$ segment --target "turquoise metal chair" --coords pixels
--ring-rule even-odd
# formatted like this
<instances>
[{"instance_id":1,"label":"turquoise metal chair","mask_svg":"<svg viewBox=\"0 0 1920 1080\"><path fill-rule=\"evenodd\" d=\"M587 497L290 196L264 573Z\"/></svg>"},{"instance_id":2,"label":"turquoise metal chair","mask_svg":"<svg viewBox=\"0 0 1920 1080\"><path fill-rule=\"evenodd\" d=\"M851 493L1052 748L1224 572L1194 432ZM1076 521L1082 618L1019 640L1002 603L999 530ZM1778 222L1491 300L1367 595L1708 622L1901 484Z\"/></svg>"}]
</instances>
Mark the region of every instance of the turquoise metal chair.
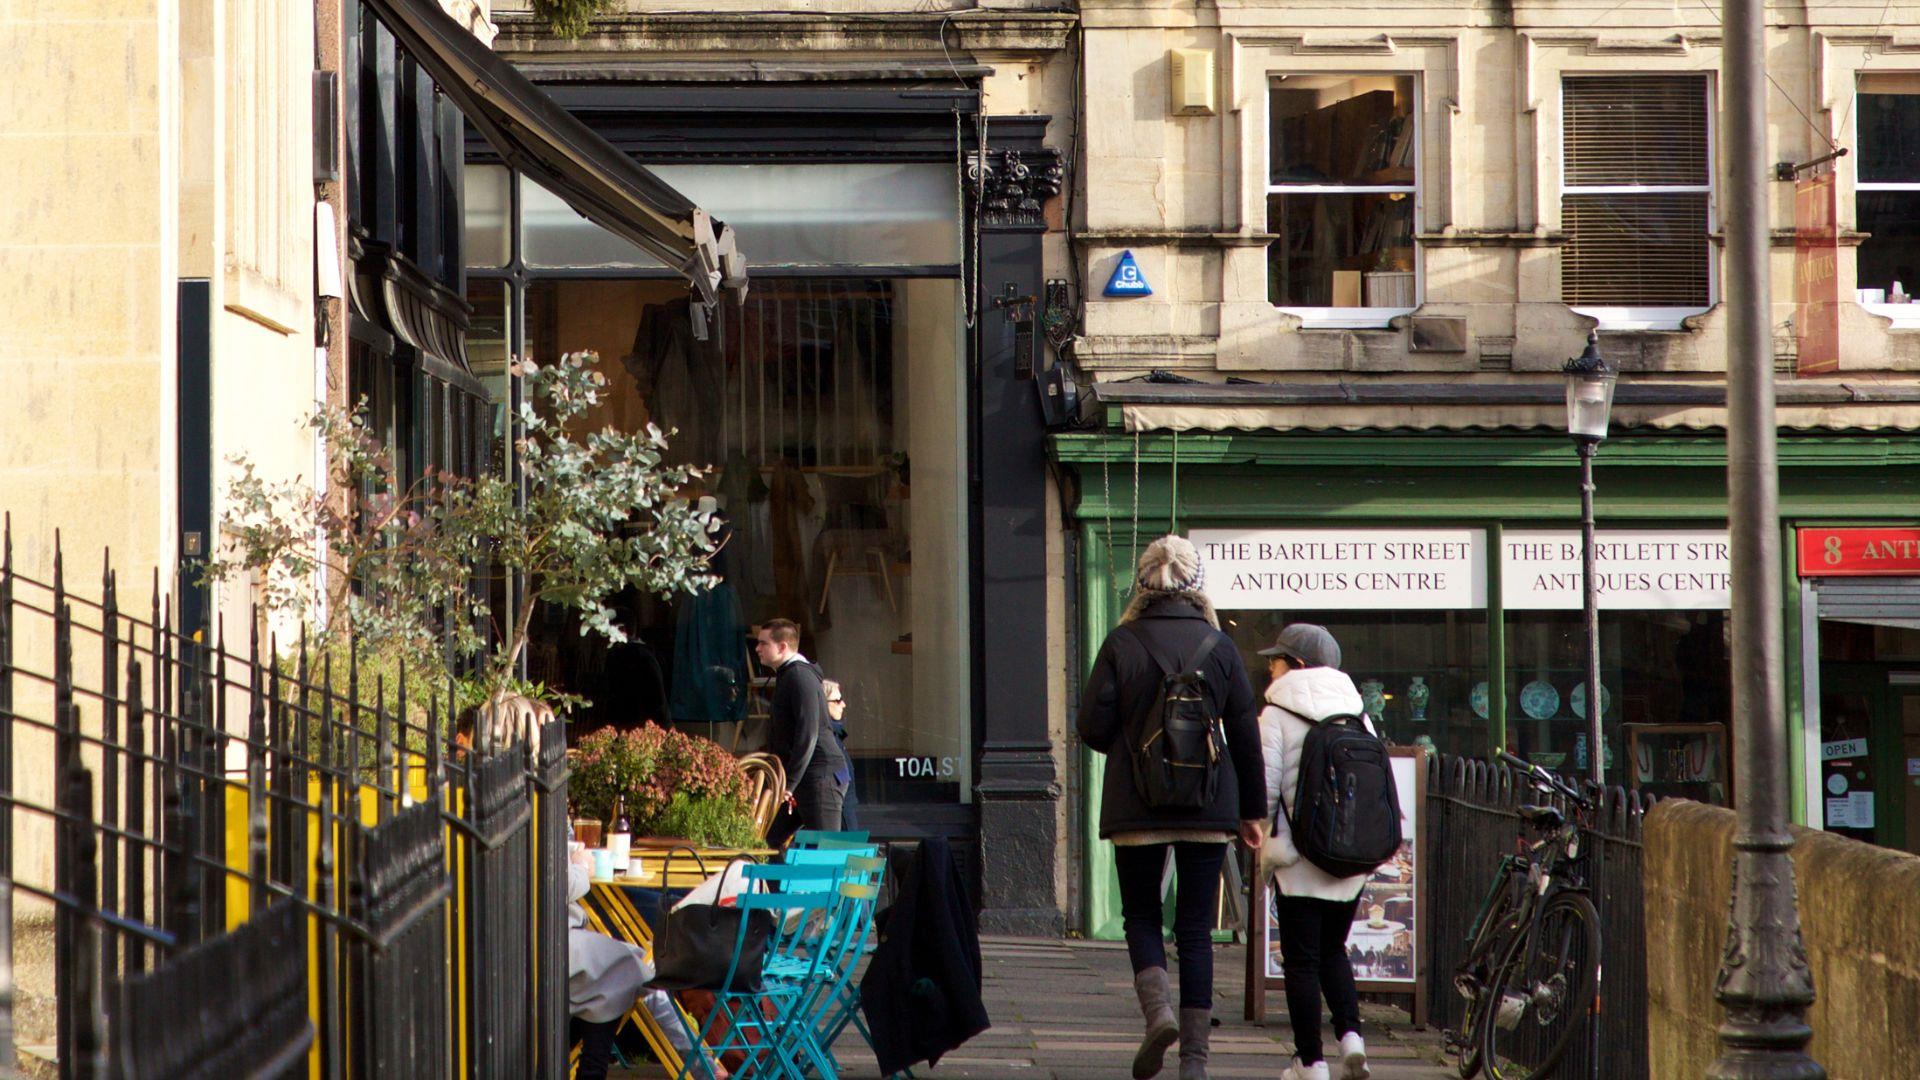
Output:
<instances>
[{"instance_id":1,"label":"turquoise metal chair","mask_svg":"<svg viewBox=\"0 0 1920 1080\"><path fill-rule=\"evenodd\" d=\"M816 848L828 845L848 844L857 845L866 845L869 841L869 834L866 830L848 831L804 830L795 833L789 848Z\"/></svg>"},{"instance_id":2,"label":"turquoise metal chair","mask_svg":"<svg viewBox=\"0 0 1920 1080\"><path fill-rule=\"evenodd\" d=\"M872 937L876 904L886 867L885 859L875 856L848 859L846 881L841 890L843 901L850 906L843 929L845 935L832 978L832 983L813 1012L815 1036L826 1057L838 1067L831 1049L849 1025L853 1027L872 1050L873 1040L860 1015L860 991L855 975Z\"/></svg>"},{"instance_id":3,"label":"turquoise metal chair","mask_svg":"<svg viewBox=\"0 0 1920 1080\"><path fill-rule=\"evenodd\" d=\"M829 940L844 918L837 889L843 873L841 867L776 865L742 867L750 888L734 901L743 912L766 911L773 917L761 988L737 991L733 986L754 920L750 917L742 920L722 988L714 991L714 1008L696 1032L683 1014L680 1022L695 1045L708 1044L712 1055L690 1054L675 1074L677 1080L686 1080L697 1063L706 1080L715 1080L708 1062L734 1050L742 1053L746 1061L734 1074L742 1079L766 1076L803 1080L805 1074L796 1053L807 1055L809 1067L819 1067L811 1052L812 1039L794 1037L799 1026L811 1031L811 1013L800 1011L804 1002L812 1009L813 986L825 979L829 949L803 950L798 941L813 913L826 913ZM708 1040L723 1017L728 1029L716 1044Z\"/></svg>"}]
</instances>

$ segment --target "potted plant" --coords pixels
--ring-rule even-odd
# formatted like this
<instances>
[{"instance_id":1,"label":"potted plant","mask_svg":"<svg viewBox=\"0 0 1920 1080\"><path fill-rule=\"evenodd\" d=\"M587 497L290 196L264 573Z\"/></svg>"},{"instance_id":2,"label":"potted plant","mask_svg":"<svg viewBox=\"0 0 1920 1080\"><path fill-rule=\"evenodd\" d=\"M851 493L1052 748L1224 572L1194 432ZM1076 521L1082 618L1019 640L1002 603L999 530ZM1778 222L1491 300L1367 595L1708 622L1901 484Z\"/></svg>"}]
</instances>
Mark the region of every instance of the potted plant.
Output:
<instances>
[{"instance_id":1,"label":"potted plant","mask_svg":"<svg viewBox=\"0 0 1920 1080\"><path fill-rule=\"evenodd\" d=\"M602 728L581 738L572 751L570 794L579 819L607 822L617 800L623 798L638 843L655 848L681 846L717 851L733 851L755 847L758 843L747 798L747 782L737 760L716 742L650 724L625 732Z\"/></svg>"}]
</instances>

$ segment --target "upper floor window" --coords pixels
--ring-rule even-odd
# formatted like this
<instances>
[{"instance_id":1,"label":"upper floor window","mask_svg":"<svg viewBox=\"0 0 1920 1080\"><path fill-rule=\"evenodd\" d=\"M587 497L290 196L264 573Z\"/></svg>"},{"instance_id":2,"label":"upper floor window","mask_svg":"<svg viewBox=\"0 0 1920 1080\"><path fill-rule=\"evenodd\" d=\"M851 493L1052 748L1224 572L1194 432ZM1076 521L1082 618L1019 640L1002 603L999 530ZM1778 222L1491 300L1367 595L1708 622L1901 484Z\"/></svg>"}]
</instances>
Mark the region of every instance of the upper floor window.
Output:
<instances>
[{"instance_id":1,"label":"upper floor window","mask_svg":"<svg viewBox=\"0 0 1920 1080\"><path fill-rule=\"evenodd\" d=\"M1920 74L1862 74L1856 104L1856 230L1870 235L1859 244L1857 256L1858 301L1900 322L1920 322L1920 305L1891 303L1896 298L1920 293Z\"/></svg>"},{"instance_id":2,"label":"upper floor window","mask_svg":"<svg viewBox=\"0 0 1920 1080\"><path fill-rule=\"evenodd\" d=\"M1417 253L1414 241L1418 156L1414 77L1401 75L1276 75L1269 94L1268 231L1275 236L1268 255L1270 302L1302 316L1308 326L1377 326L1417 306Z\"/></svg>"},{"instance_id":3,"label":"upper floor window","mask_svg":"<svg viewBox=\"0 0 1920 1080\"><path fill-rule=\"evenodd\" d=\"M1704 75L1582 75L1565 77L1562 86L1564 130L1562 222L1567 239L1562 265L1562 301L1619 328L1676 328L1682 318L1712 304L1713 259L1708 237L1711 222L1712 172L1707 83Z\"/></svg>"}]
</instances>

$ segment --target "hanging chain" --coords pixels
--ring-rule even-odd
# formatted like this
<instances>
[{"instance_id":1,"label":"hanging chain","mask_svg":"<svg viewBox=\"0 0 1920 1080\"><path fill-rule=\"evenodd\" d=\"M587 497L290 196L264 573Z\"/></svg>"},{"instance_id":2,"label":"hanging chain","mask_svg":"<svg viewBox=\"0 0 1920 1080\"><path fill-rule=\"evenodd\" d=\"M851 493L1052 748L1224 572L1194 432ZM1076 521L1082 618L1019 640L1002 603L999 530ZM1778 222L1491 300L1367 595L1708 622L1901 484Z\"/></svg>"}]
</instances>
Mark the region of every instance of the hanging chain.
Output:
<instances>
[{"instance_id":1,"label":"hanging chain","mask_svg":"<svg viewBox=\"0 0 1920 1080\"><path fill-rule=\"evenodd\" d=\"M1132 535L1130 551L1130 564L1137 564L1140 557L1139 530L1141 439L1140 431L1134 431L1133 472ZM1134 586L1130 584L1127 590L1130 594Z\"/></svg>"},{"instance_id":2,"label":"hanging chain","mask_svg":"<svg viewBox=\"0 0 1920 1080\"><path fill-rule=\"evenodd\" d=\"M1178 534L1178 515L1179 481L1178 477L1179 461L1179 428L1174 428L1172 436L1171 510L1170 515L1171 525L1170 532Z\"/></svg>"},{"instance_id":3,"label":"hanging chain","mask_svg":"<svg viewBox=\"0 0 1920 1080\"><path fill-rule=\"evenodd\" d=\"M1115 539L1112 529L1112 511L1110 473L1110 453L1103 447L1101 459L1105 524L1105 542L1108 570L1107 584L1110 591L1117 587L1117 572L1114 555Z\"/></svg>"}]
</instances>

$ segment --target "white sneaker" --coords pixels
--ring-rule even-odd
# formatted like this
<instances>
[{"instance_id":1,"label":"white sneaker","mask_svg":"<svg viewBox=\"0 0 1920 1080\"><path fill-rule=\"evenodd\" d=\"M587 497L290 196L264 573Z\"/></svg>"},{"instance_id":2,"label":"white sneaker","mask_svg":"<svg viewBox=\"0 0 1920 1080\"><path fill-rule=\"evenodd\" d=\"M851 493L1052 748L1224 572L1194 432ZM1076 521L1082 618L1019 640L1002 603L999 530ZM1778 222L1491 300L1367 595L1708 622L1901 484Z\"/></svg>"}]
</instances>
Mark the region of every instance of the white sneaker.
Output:
<instances>
[{"instance_id":1,"label":"white sneaker","mask_svg":"<svg viewBox=\"0 0 1920 1080\"><path fill-rule=\"evenodd\" d=\"M1368 1064L1364 1040L1358 1032L1350 1032L1341 1038L1340 1049L1341 1080L1368 1080L1371 1074Z\"/></svg>"},{"instance_id":2,"label":"white sneaker","mask_svg":"<svg viewBox=\"0 0 1920 1080\"><path fill-rule=\"evenodd\" d=\"M1317 1062L1310 1066L1300 1064L1297 1058L1293 1058L1282 1076L1282 1080L1330 1080L1329 1066L1325 1060Z\"/></svg>"}]
</instances>

